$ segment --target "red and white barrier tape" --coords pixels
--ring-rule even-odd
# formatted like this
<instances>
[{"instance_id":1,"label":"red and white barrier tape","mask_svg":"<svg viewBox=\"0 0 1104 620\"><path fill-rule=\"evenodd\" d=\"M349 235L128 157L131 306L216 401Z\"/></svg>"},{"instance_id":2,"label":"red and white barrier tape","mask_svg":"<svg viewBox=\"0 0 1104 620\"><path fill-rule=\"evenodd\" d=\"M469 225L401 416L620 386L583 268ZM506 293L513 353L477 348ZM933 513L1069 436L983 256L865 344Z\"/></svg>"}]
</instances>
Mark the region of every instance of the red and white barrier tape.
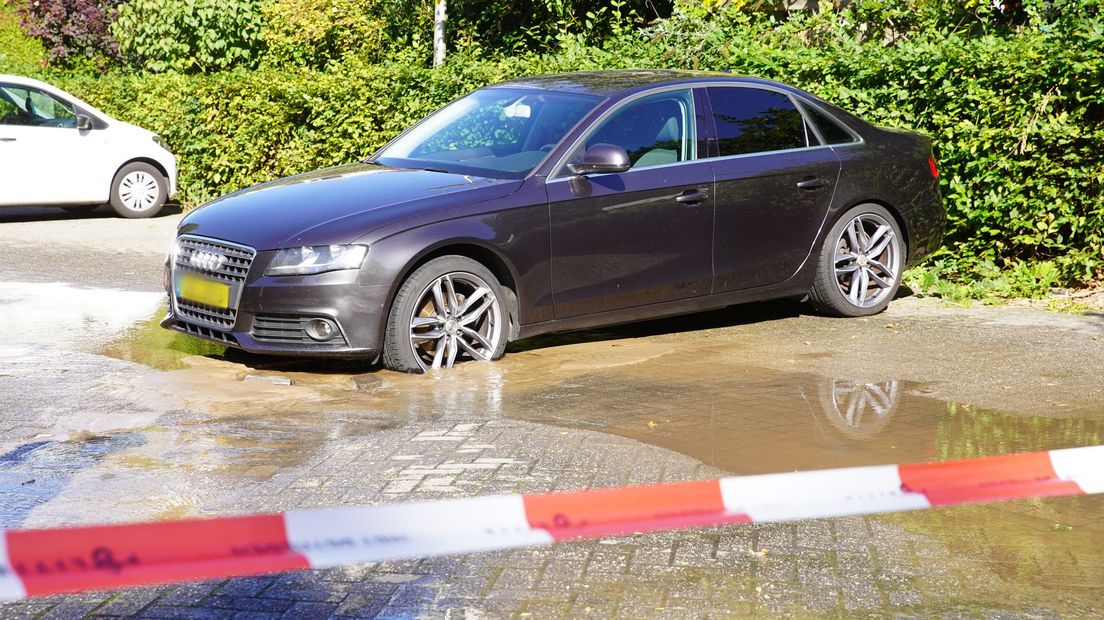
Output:
<instances>
[{"instance_id":1,"label":"red and white barrier tape","mask_svg":"<svg viewBox=\"0 0 1104 620\"><path fill-rule=\"evenodd\" d=\"M946 505L1033 497L1104 493L1104 445L948 462L863 467L725 478L718 480L544 494L483 497L393 505L288 511L282 514L39 530L0 530L0 600L78 591L217 578L394 559L495 550L575 539L730 523L765 522L903 511Z\"/></svg>"}]
</instances>

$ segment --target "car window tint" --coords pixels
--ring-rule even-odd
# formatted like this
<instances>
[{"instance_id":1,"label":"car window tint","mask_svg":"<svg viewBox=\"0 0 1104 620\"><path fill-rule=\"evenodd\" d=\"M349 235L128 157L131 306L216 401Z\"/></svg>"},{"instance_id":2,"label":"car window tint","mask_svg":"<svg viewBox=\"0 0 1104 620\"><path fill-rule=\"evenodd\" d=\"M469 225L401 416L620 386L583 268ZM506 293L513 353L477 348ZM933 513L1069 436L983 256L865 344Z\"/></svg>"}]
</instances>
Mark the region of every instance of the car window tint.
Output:
<instances>
[{"instance_id":1,"label":"car window tint","mask_svg":"<svg viewBox=\"0 0 1104 620\"><path fill-rule=\"evenodd\" d=\"M828 144L841 144L854 142L855 138L852 134L839 124L840 123L818 109L810 105L803 105L815 125Z\"/></svg>"},{"instance_id":2,"label":"car window tint","mask_svg":"<svg viewBox=\"0 0 1104 620\"><path fill-rule=\"evenodd\" d=\"M32 124L32 119L26 111L27 90L10 85L0 85L0 124L11 125L27 125Z\"/></svg>"},{"instance_id":3,"label":"car window tint","mask_svg":"<svg viewBox=\"0 0 1104 620\"><path fill-rule=\"evenodd\" d=\"M695 157L695 133L693 119L693 103L690 91L677 91L650 96L630 103L613 114L587 138L583 147L574 154L571 161L581 160L586 148L600 143L613 144L623 148L628 152L631 168L641 168L690 160Z\"/></svg>"},{"instance_id":4,"label":"car window tint","mask_svg":"<svg viewBox=\"0 0 1104 620\"><path fill-rule=\"evenodd\" d=\"M54 127L75 127L76 123L75 113L72 106L42 91L9 85L1 85L0 90L0 124Z\"/></svg>"},{"instance_id":5,"label":"car window tint","mask_svg":"<svg viewBox=\"0 0 1104 620\"><path fill-rule=\"evenodd\" d=\"M715 122L720 156L726 156L806 147L809 143L803 117L788 96L778 92L754 88L728 87L707 88Z\"/></svg>"},{"instance_id":6,"label":"car window tint","mask_svg":"<svg viewBox=\"0 0 1104 620\"><path fill-rule=\"evenodd\" d=\"M31 105L31 112L43 121L39 124L56 127L75 127L76 117L72 106L44 92L31 90L29 94Z\"/></svg>"}]
</instances>

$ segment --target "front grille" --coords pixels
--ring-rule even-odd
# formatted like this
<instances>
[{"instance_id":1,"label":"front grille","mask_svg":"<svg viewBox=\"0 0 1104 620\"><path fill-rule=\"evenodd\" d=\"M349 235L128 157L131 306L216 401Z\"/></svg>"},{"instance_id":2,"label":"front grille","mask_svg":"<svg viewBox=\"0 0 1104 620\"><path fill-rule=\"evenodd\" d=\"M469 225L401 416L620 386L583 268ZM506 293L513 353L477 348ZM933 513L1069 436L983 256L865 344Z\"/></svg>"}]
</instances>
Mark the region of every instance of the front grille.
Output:
<instances>
[{"instance_id":1,"label":"front grille","mask_svg":"<svg viewBox=\"0 0 1104 620\"><path fill-rule=\"evenodd\" d=\"M256 253L253 248L223 241L188 235L177 237L175 255L172 263L173 277L173 302L176 318L185 323L201 327L206 331L217 331L232 339L226 332L232 331L237 319L237 310L245 280ZM225 283L230 287L228 308L209 306L176 296L175 284L179 275L186 272L193 273L203 277Z\"/></svg>"},{"instance_id":2,"label":"front grille","mask_svg":"<svg viewBox=\"0 0 1104 620\"><path fill-rule=\"evenodd\" d=\"M247 247L203 238L184 235L177 239L177 250L174 268L179 271L191 271L207 277L228 282L244 282L250 266L255 256L255 250ZM225 256L226 260L217 270L211 270L191 264L193 257L200 252L208 252Z\"/></svg>"},{"instance_id":3,"label":"front grille","mask_svg":"<svg viewBox=\"0 0 1104 620\"><path fill-rule=\"evenodd\" d=\"M173 321L173 326L183 331L199 336L223 342L229 345L238 346L236 338L231 334L220 331L210 329L180 320Z\"/></svg>"},{"instance_id":4,"label":"front grille","mask_svg":"<svg viewBox=\"0 0 1104 620\"><path fill-rule=\"evenodd\" d=\"M193 303L177 297L176 304L177 314L179 318L216 327L228 331L232 329L236 320L236 311L232 309L225 309Z\"/></svg>"},{"instance_id":5,"label":"front grille","mask_svg":"<svg viewBox=\"0 0 1104 620\"><path fill-rule=\"evenodd\" d=\"M252 335L259 342L297 343L306 344L344 345L345 341L340 333L330 340L321 343L309 337L305 331L307 323L315 317L266 315L257 315L253 321Z\"/></svg>"}]
</instances>

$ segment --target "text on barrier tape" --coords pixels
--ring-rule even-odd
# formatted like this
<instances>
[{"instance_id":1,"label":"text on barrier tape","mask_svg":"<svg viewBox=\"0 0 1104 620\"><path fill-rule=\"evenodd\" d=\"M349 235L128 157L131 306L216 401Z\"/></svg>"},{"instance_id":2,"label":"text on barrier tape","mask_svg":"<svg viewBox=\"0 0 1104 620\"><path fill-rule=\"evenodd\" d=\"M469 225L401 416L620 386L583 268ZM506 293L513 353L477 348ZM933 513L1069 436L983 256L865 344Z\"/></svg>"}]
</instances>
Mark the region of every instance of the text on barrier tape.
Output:
<instances>
[{"instance_id":1,"label":"text on barrier tape","mask_svg":"<svg viewBox=\"0 0 1104 620\"><path fill-rule=\"evenodd\" d=\"M724 478L718 480L526 495L495 496L378 506L299 510L279 514L36 530L0 530L0 600L68 592L227 577L386 560L504 549L567 540L689 527L858 515L919 509L936 506L1031 497L1104 493L1104 446L1088 447L933 463L849 468Z\"/></svg>"}]
</instances>

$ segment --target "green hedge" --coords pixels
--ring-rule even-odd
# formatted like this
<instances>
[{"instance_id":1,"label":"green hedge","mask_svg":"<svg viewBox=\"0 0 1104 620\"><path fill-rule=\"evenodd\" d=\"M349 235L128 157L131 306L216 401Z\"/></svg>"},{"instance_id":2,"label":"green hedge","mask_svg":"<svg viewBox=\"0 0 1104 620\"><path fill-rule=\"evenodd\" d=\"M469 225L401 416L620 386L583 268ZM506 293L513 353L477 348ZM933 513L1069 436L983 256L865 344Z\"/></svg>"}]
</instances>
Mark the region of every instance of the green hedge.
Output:
<instances>
[{"instance_id":1,"label":"green hedge","mask_svg":"<svg viewBox=\"0 0 1104 620\"><path fill-rule=\"evenodd\" d=\"M802 87L880 124L920 129L935 139L949 221L945 270L1000 269L1024 260L1047 263L1059 274L1053 281L1082 281L1101 273L1104 248L1104 23L1091 16L1044 28L1013 28L987 35L916 31L904 37L890 31L868 34L856 27L849 13L799 16L782 23L745 15L702 17L677 16L646 28L617 33L601 48L588 47L580 38L562 36L554 53L521 55L506 59L452 58L447 66L436 70L405 61L363 65L351 60L324 70L258 70L192 76L158 75L54 76L53 81L117 116L163 134L180 158L181 199L192 205L255 182L366 156L407 125L451 99L480 86L517 75L582 69L645 67L717 69L778 79Z\"/></svg>"},{"instance_id":2,"label":"green hedge","mask_svg":"<svg viewBox=\"0 0 1104 620\"><path fill-rule=\"evenodd\" d=\"M89 76L73 76L53 80L55 84L89 101L109 114L157 132L168 142L179 161L180 200L191 206L248 185L310 169L363 158L412 123L461 94L502 77L495 64L477 64L440 71L399 65L343 66L340 71L285 71L270 69L187 76L178 74Z\"/></svg>"},{"instance_id":3,"label":"green hedge","mask_svg":"<svg viewBox=\"0 0 1104 620\"><path fill-rule=\"evenodd\" d=\"M46 54L43 44L37 40L26 35L21 28L19 16L15 12L14 7L9 5L7 0L0 0L0 73L26 74L40 70Z\"/></svg>"}]
</instances>

